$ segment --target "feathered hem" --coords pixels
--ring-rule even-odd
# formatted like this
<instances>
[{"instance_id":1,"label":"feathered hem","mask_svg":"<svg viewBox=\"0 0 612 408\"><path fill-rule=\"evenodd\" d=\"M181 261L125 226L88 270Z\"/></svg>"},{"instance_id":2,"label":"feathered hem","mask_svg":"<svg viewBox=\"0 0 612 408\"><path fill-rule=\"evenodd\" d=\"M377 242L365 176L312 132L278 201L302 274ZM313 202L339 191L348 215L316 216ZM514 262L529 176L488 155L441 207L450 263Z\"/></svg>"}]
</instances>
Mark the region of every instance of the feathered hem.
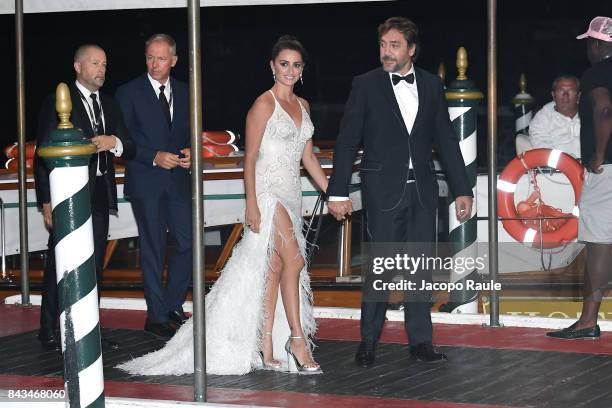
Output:
<instances>
[{"instance_id":1,"label":"feathered hem","mask_svg":"<svg viewBox=\"0 0 612 408\"><path fill-rule=\"evenodd\" d=\"M270 195L261 195L258 199L261 216L260 234L246 230L241 241L236 245L230 258L205 300L206 320L206 372L210 374L229 375L241 375L261 367L259 353L264 324L264 303L266 282L270 260L274 246L274 217L277 205L283 205L292 222L294 234L306 264L300 273L300 313L302 327L310 350L314 348L313 339L316 329L313 312L310 279L307 272L306 243L302 233L302 220L299 209L293 210L278 198ZM118 365L117 368L136 375L180 375L193 373L193 326L191 318L180 329L164 348ZM274 358L287 364L283 346L290 333L279 290L273 333Z\"/></svg>"}]
</instances>

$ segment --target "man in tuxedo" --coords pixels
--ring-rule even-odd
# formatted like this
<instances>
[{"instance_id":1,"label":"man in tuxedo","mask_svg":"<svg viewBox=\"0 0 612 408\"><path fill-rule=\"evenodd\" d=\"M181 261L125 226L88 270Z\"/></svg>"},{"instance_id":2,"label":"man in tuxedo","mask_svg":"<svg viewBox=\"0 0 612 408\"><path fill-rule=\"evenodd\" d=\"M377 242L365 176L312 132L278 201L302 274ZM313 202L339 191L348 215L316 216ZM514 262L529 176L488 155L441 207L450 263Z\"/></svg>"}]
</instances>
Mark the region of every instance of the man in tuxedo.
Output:
<instances>
[{"instance_id":1,"label":"man in tuxedo","mask_svg":"<svg viewBox=\"0 0 612 408\"><path fill-rule=\"evenodd\" d=\"M146 67L148 72L121 86L116 95L125 116L127 125L138 147L136 157L126 165L125 190L130 200L136 220L139 233L145 297L147 305L147 318L144 330L158 337L168 339L175 333L176 327L188 320L182 308L191 278L192 251L191 228L191 192L188 102L188 89L186 84L170 77L170 72L177 62L175 39L165 34L157 34L150 37L145 44ZM162 278L166 248L167 230L175 246L168 258L168 279L164 288Z\"/></svg>"},{"instance_id":2,"label":"man in tuxedo","mask_svg":"<svg viewBox=\"0 0 612 408\"><path fill-rule=\"evenodd\" d=\"M87 44L79 47L74 56L74 69L76 73L76 81L69 86L72 105L71 120L75 127L81 129L97 148L97 154L92 155L89 164L89 187L91 199L95 262L98 289L101 285L104 257L107 241L110 211L117 211L117 192L113 156L131 159L135 154L136 147L125 125L121 111L115 99L99 91L105 80L107 60L104 50L97 45ZM45 224L50 232L46 263L44 271L39 338L44 348L52 350L60 350L60 341L56 330L59 314L54 247L54 239L50 199L49 171L45 162L36 156L35 161L35 180L37 203L42 210ZM48 142L51 131L57 128L58 121L55 106L55 95L51 95L44 101L39 118L37 140L38 145ZM103 338L103 348L118 349L118 344Z\"/></svg>"},{"instance_id":3,"label":"man in tuxedo","mask_svg":"<svg viewBox=\"0 0 612 408\"><path fill-rule=\"evenodd\" d=\"M363 154L360 171L362 197L366 211L368 237L371 242L434 242L436 209L438 200L438 189L432 157L432 149L434 144L444 163L451 191L455 199L456 215L461 222L470 218L472 206L472 192L468 182L457 138L451 127L441 81L433 75L413 65L419 53L419 34L417 26L409 19L402 17L391 17L378 27L380 60L382 67L355 77L345 109L334 153L334 168L327 191L329 210L339 221L352 211L348 188L353 161L359 145L363 142ZM405 306L405 326L409 336L411 358L419 361L434 362L446 360L446 356L432 347L432 328L429 300L408 300ZM364 295L361 312L361 341L355 359L360 366L367 367L374 363L375 348L384 324L387 302L368 300ZM363 294L372 282L370 274L364 284Z\"/></svg>"}]
</instances>

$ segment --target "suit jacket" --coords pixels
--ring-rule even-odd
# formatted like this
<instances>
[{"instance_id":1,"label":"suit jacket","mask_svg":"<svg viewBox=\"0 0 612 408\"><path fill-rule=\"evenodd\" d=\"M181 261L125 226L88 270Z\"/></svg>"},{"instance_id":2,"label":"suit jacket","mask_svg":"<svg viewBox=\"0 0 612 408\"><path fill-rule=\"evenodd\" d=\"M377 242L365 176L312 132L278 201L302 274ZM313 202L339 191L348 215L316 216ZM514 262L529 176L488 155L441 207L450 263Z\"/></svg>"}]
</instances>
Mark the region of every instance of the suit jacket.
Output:
<instances>
[{"instance_id":1,"label":"suit jacket","mask_svg":"<svg viewBox=\"0 0 612 408\"><path fill-rule=\"evenodd\" d=\"M136 146L130 135L129 131L125 124L119 105L113 97L100 92L100 101L104 117L105 131L106 135L115 135L120 139L123 145L123 152L121 157L127 160L133 158L136 152ZM49 140L50 132L57 128L58 120L55 108L55 95L51 95L44 100L39 117L37 136L37 147ZM91 138L95 136L90 119L75 84L73 82L69 87L72 104L71 121L75 127L81 130L86 138ZM39 207L44 203L50 203L49 169L44 161L36 155L34 163L37 203ZM103 176L106 184L109 209L117 210L117 190L113 160L114 154L105 152L108 169L107 173ZM93 184L96 177L98 158L98 154L93 154L89 163L89 171L90 191L92 198L92 203L95 198Z\"/></svg>"},{"instance_id":2,"label":"suit jacket","mask_svg":"<svg viewBox=\"0 0 612 408\"><path fill-rule=\"evenodd\" d=\"M409 162L411 157L419 200L422 206L436 208L438 200L438 189L432 155L432 146L436 146L445 167L451 191L454 196L473 195L468 182L458 140L451 126L443 92L443 86L438 77L415 66L419 105L412 131L408 133L388 75L381 67L354 78L351 92L346 105L334 153L334 168L327 191L328 196L347 196L353 161L361 140L364 148L360 172L364 197L366 205L381 210L393 208L403 195L409 175Z\"/></svg>"},{"instance_id":3,"label":"suit jacket","mask_svg":"<svg viewBox=\"0 0 612 408\"><path fill-rule=\"evenodd\" d=\"M129 196L146 199L160 196L172 182L178 189L179 195L187 200L191 199L191 188L189 171L180 167L169 170L153 165L154 158L157 151L165 151L177 154L184 148L190 146L188 106L189 101L187 85L173 78L170 79L173 105L173 117L171 129L169 128L158 98L146 74L144 74L118 88L116 96L123 112L128 127L134 140L138 147L135 159L126 164L126 173L124 190Z\"/></svg>"}]
</instances>

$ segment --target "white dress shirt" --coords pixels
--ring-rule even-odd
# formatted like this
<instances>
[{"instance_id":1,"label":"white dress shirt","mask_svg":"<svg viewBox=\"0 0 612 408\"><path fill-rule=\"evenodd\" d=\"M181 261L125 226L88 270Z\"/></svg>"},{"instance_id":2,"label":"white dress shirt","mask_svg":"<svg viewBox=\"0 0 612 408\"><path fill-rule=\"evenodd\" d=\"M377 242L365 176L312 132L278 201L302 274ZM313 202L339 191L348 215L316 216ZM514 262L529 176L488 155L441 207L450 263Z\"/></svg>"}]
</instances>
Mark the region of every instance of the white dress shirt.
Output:
<instances>
[{"instance_id":1,"label":"white dress shirt","mask_svg":"<svg viewBox=\"0 0 612 408\"><path fill-rule=\"evenodd\" d=\"M99 91L91 92L77 80L74 84L84 97L80 98L84 106L93 130L95 131L95 123L96 123L94 115L93 103L91 95L95 93L101 112L101 118L104 129L106 129L103 107L100 98ZM112 135L115 139L115 147L109 150L113 154L117 157L121 156L123 152L123 145L121 141L118 137ZM97 176L101 176L102 174L99 168L99 161L98 163L98 167L96 171Z\"/></svg>"},{"instance_id":2,"label":"white dress shirt","mask_svg":"<svg viewBox=\"0 0 612 408\"><path fill-rule=\"evenodd\" d=\"M575 158L580 158L580 119L578 113L571 118L559 113L555 108L555 102L551 101L545 105L538 111L529 125L529 132L530 140L534 148L544 148L557 149L571 155Z\"/></svg>"},{"instance_id":3,"label":"white dress shirt","mask_svg":"<svg viewBox=\"0 0 612 408\"><path fill-rule=\"evenodd\" d=\"M401 112L404 122L409 133L411 133L416 117L419 105L417 84L415 75L414 83L410 84L404 80L400 81L397 85L394 85L393 90ZM392 78L393 75L402 75L398 73L389 73L389 79L393 85ZM414 66L411 66L411 68L405 76L411 74L415 73Z\"/></svg>"},{"instance_id":4,"label":"white dress shirt","mask_svg":"<svg viewBox=\"0 0 612 408\"><path fill-rule=\"evenodd\" d=\"M389 80L393 89L405 126L409 133L411 132L417 115L419 103L418 100L418 92L416 79L416 75L413 83L411 84L404 80L401 80L397 85L393 85L392 76L395 75L405 76L415 72L414 65L411 65L410 70L404 75L397 72L389 73ZM343 201L348 200L348 197L330 196L327 201ZM409 163L409 168L413 169L411 157ZM406 181L411 184L414 180L410 180Z\"/></svg>"}]
</instances>

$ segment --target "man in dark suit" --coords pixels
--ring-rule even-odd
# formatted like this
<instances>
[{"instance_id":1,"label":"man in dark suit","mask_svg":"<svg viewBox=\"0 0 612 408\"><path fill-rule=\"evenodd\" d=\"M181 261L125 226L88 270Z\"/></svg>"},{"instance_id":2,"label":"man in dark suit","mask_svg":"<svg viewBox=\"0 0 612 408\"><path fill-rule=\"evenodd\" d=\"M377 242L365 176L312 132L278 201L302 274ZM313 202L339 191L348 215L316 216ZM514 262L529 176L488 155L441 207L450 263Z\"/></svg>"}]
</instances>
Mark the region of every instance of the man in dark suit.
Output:
<instances>
[{"instance_id":1,"label":"man in dark suit","mask_svg":"<svg viewBox=\"0 0 612 408\"><path fill-rule=\"evenodd\" d=\"M192 258L190 161L188 103L188 89L186 84L170 77L170 72L177 62L175 41L169 35L157 34L149 38L145 45L147 73L118 88L117 96L132 135L138 147L136 158L126 165L125 191L129 196L139 231L145 298L147 303L147 318L144 330L162 338L170 338L176 330L175 326L180 325L187 319L182 308L190 282ZM167 230L175 245L168 259L168 280L165 288L161 280L165 257Z\"/></svg>"},{"instance_id":2,"label":"man in dark suit","mask_svg":"<svg viewBox=\"0 0 612 408\"><path fill-rule=\"evenodd\" d=\"M74 67L76 74L76 81L69 86L72 104L71 120L75 127L81 129L86 137L91 139L97 147L97 154L92 155L89 165L89 187L91 198L95 261L97 282L100 289L109 223L109 211L118 211L117 202L117 192L113 156L131 159L135 154L136 147L129 134L118 104L112 97L98 91L105 81L107 59L104 50L97 45L87 44L79 47L74 55ZM45 223L50 232L46 263L44 271L39 338L45 348L58 350L60 344L56 329L59 315L53 232L50 199L49 170L44 161L35 156L35 180L37 203L42 210ZM52 130L56 129L58 122L55 107L55 96L51 95L45 101L40 113L37 140L38 145L48 141ZM103 339L103 347L118 348L116 343Z\"/></svg>"},{"instance_id":3,"label":"man in dark suit","mask_svg":"<svg viewBox=\"0 0 612 408\"><path fill-rule=\"evenodd\" d=\"M339 221L352 211L351 203L348 199L348 187L354 157L362 140L363 152L360 171L362 196L366 210L368 237L371 242L434 242L438 190L432 157L434 143L445 165L450 188L455 199L457 217L461 222L469 219L472 207L472 192L467 179L457 137L451 127L441 81L435 76L413 65L419 50L418 27L410 20L403 17L392 17L378 27L380 58L382 67L355 77L346 107L334 153L334 169L327 192L329 210ZM429 301L419 300L411 302L409 297L405 307L405 326L409 336L411 357L420 361L433 362L446 360L446 356L432 347L432 327ZM363 297L361 314L361 341L356 357L357 364L367 367L374 363L375 347L383 327L387 305L387 301L371 301ZM364 284L364 295L372 283L371 274Z\"/></svg>"}]
</instances>

